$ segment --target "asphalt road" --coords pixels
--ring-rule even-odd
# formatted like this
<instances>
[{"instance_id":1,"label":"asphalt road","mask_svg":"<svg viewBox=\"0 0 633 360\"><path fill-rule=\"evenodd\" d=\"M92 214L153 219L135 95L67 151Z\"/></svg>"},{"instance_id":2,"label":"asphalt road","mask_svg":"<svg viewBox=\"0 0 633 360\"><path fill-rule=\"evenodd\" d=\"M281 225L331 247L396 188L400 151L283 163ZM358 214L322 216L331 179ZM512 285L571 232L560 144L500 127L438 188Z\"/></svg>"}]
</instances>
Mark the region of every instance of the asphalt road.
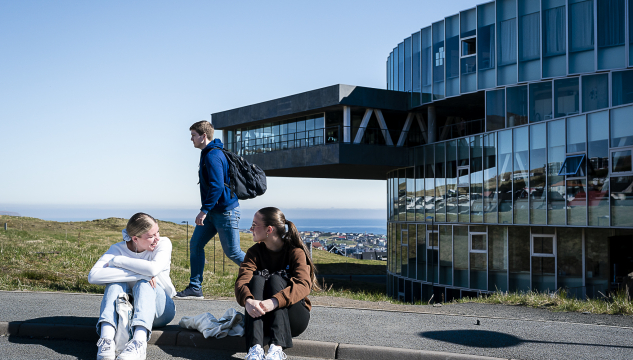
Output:
<instances>
[{"instance_id":1,"label":"asphalt road","mask_svg":"<svg viewBox=\"0 0 633 360\"><path fill-rule=\"evenodd\" d=\"M585 315L586 319L598 318L601 324L614 324L618 326L601 325L592 320L582 324L573 321L584 318L582 314L566 316L553 316L554 320L547 320L549 311L516 307L482 306L476 303L475 306L455 306L455 314L450 313L452 305L441 307L443 313L430 314L335 308L314 306L309 327L299 338L310 340L448 352L512 359L569 359L573 360L594 359L633 359L633 322L631 316L601 316ZM0 321L14 321L61 322L81 324L96 324L101 297L96 295L44 293L0 292ZM208 300L200 301L176 300L177 313L172 326L183 316L193 316L205 312L210 312L219 318L229 306L241 310L234 301ZM470 315L456 314L467 311ZM502 316L491 317L491 313ZM478 318L472 314L482 314Z\"/></svg>"}]
</instances>

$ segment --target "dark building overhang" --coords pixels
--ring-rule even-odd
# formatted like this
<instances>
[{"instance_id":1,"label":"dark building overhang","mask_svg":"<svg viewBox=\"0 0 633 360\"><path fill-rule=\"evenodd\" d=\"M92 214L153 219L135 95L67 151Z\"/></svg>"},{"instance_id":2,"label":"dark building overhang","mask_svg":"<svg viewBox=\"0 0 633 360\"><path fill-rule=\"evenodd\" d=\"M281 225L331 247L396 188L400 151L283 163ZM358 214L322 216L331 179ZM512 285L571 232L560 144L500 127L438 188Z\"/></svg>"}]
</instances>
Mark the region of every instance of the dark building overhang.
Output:
<instances>
[{"instance_id":1,"label":"dark building overhang","mask_svg":"<svg viewBox=\"0 0 633 360\"><path fill-rule=\"evenodd\" d=\"M243 125L256 125L261 122L275 121L344 106L368 108L406 112L409 108L410 93L339 84L276 99L212 114L212 122L215 128L220 129L230 128Z\"/></svg>"},{"instance_id":2,"label":"dark building overhang","mask_svg":"<svg viewBox=\"0 0 633 360\"><path fill-rule=\"evenodd\" d=\"M245 159L260 166L268 176L320 178L381 180L385 180L387 172L394 169L409 166L409 148L399 147L341 143L335 143L270 152L244 156Z\"/></svg>"}]
</instances>

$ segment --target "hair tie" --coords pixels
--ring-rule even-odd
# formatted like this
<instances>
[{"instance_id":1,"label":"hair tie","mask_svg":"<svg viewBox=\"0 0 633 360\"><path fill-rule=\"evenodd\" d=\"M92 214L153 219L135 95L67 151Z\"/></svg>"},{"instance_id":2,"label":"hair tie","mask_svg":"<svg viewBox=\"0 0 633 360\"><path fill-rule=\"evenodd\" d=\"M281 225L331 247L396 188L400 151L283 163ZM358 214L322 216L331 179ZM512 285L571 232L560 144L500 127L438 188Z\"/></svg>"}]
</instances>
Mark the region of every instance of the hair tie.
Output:
<instances>
[{"instance_id":1,"label":"hair tie","mask_svg":"<svg viewBox=\"0 0 633 360\"><path fill-rule=\"evenodd\" d=\"M123 240L127 242L131 241L132 239L128 234L126 229L123 229L122 232Z\"/></svg>"}]
</instances>

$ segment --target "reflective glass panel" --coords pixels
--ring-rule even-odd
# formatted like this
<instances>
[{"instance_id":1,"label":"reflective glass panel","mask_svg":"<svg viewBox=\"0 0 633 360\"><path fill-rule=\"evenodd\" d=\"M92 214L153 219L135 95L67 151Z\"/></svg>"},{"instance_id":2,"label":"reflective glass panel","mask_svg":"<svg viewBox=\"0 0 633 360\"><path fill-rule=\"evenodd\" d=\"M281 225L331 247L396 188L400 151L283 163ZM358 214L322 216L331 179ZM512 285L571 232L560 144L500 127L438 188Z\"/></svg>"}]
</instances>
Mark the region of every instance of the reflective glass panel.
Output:
<instances>
[{"instance_id":1,"label":"reflective glass panel","mask_svg":"<svg viewBox=\"0 0 633 360\"><path fill-rule=\"evenodd\" d=\"M510 226L508 229L508 263L510 276L509 281L509 291L526 291L530 290L530 231L529 227Z\"/></svg>"},{"instance_id":2,"label":"reflective glass panel","mask_svg":"<svg viewBox=\"0 0 633 360\"><path fill-rule=\"evenodd\" d=\"M601 109L609 107L608 74L601 74L597 75L582 76L582 111L587 112Z\"/></svg>"},{"instance_id":3,"label":"reflective glass panel","mask_svg":"<svg viewBox=\"0 0 633 360\"><path fill-rule=\"evenodd\" d=\"M512 167L513 163L512 158L512 130L498 132L498 154L499 158L498 165L498 171L499 181L498 185L499 191L499 223L506 224L512 224L512 184L513 176Z\"/></svg>"},{"instance_id":4,"label":"reflective glass panel","mask_svg":"<svg viewBox=\"0 0 633 360\"><path fill-rule=\"evenodd\" d=\"M497 212L498 201L496 157L496 148L495 133L492 133L484 135L483 173L484 172L483 182L484 186L483 192L484 222L489 223L495 223L498 221Z\"/></svg>"},{"instance_id":5,"label":"reflective glass panel","mask_svg":"<svg viewBox=\"0 0 633 360\"><path fill-rule=\"evenodd\" d=\"M422 281L426 280L426 225L417 225L417 279Z\"/></svg>"},{"instance_id":6,"label":"reflective glass panel","mask_svg":"<svg viewBox=\"0 0 633 360\"><path fill-rule=\"evenodd\" d=\"M471 210L471 215L470 222L477 223L483 222L483 141L483 137L479 135L470 138L471 143L470 146L471 154L470 163L471 161L470 170L470 188Z\"/></svg>"},{"instance_id":7,"label":"reflective glass panel","mask_svg":"<svg viewBox=\"0 0 633 360\"><path fill-rule=\"evenodd\" d=\"M454 222L458 221L457 186L457 142L454 140L447 143L446 154L446 182L447 194L446 202L447 222Z\"/></svg>"},{"instance_id":8,"label":"reflective glass panel","mask_svg":"<svg viewBox=\"0 0 633 360\"><path fill-rule=\"evenodd\" d=\"M610 129L611 127L611 148L620 147L633 145L633 120L633 106L628 106L626 107L618 108L611 110Z\"/></svg>"},{"instance_id":9,"label":"reflective glass panel","mask_svg":"<svg viewBox=\"0 0 633 360\"><path fill-rule=\"evenodd\" d=\"M528 86L519 86L515 87L507 87L507 111L506 116L507 122L507 126L510 127L527 124L528 122Z\"/></svg>"},{"instance_id":10,"label":"reflective glass panel","mask_svg":"<svg viewBox=\"0 0 633 360\"><path fill-rule=\"evenodd\" d=\"M515 224L528 224L529 192L529 158L528 127L522 127L513 130L514 168L513 176L514 184L514 191L513 195L514 211L514 217L513 219Z\"/></svg>"},{"instance_id":11,"label":"reflective glass panel","mask_svg":"<svg viewBox=\"0 0 633 360\"><path fill-rule=\"evenodd\" d=\"M555 93L555 117L561 117L573 115L579 113L579 78L571 78L554 81Z\"/></svg>"},{"instance_id":12,"label":"reflective glass panel","mask_svg":"<svg viewBox=\"0 0 633 360\"><path fill-rule=\"evenodd\" d=\"M488 257L489 261L488 280L488 291L507 291L508 271L508 245L506 237L507 227L499 226L493 226L489 228L489 242Z\"/></svg>"},{"instance_id":13,"label":"reflective glass panel","mask_svg":"<svg viewBox=\"0 0 633 360\"><path fill-rule=\"evenodd\" d=\"M409 252L408 253L408 277L415 280L417 271L416 266L416 254L417 246L416 248L417 243L416 238L416 224L408 224L408 248Z\"/></svg>"},{"instance_id":14,"label":"reflective glass panel","mask_svg":"<svg viewBox=\"0 0 633 360\"><path fill-rule=\"evenodd\" d=\"M435 205L435 212L436 214L435 221L440 222L446 221L446 195L445 172L445 143L435 143L435 194L436 198Z\"/></svg>"},{"instance_id":15,"label":"reflective glass panel","mask_svg":"<svg viewBox=\"0 0 633 360\"><path fill-rule=\"evenodd\" d=\"M589 224L591 226L607 225L609 222L609 198L608 193L609 155L608 142L609 138L608 121L608 111L596 112L588 115L588 157L587 162L588 170L587 193Z\"/></svg>"},{"instance_id":16,"label":"reflective glass panel","mask_svg":"<svg viewBox=\"0 0 633 360\"><path fill-rule=\"evenodd\" d=\"M486 130L490 131L502 129L505 127L505 90L501 89L502 90L490 91L486 92Z\"/></svg>"},{"instance_id":17,"label":"reflective glass panel","mask_svg":"<svg viewBox=\"0 0 633 360\"><path fill-rule=\"evenodd\" d=\"M633 176L620 176L618 177L611 177L610 181L611 191L611 222L612 226L626 226L630 227L633 226L633 193L631 190L633 187Z\"/></svg>"},{"instance_id":18,"label":"reflective glass panel","mask_svg":"<svg viewBox=\"0 0 633 360\"><path fill-rule=\"evenodd\" d=\"M469 254L468 245L468 226L455 226L454 229L454 280L454 286L465 287L465 288L469 287L468 278L468 259Z\"/></svg>"},{"instance_id":19,"label":"reflective glass panel","mask_svg":"<svg viewBox=\"0 0 633 360\"><path fill-rule=\"evenodd\" d=\"M530 122L538 122L544 120L552 119L552 83L550 81L546 82L534 83L529 85L529 104L530 102L529 111L529 118Z\"/></svg>"},{"instance_id":20,"label":"reflective glass panel","mask_svg":"<svg viewBox=\"0 0 633 360\"><path fill-rule=\"evenodd\" d=\"M546 145L546 124L538 124L530 127L530 188L529 193L530 207L530 223L535 224L546 224L546 210L547 208L545 187L546 183L546 166L547 162Z\"/></svg>"},{"instance_id":21,"label":"reflective glass panel","mask_svg":"<svg viewBox=\"0 0 633 360\"><path fill-rule=\"evenodd\" d=\"M633 70L628 70L630 71L614 72L612 74L612 98L613 106L623 105L626 104L633 103Z\"/></svg>"},{"instance_id":22,"label":"reflective glass panel","mask_svg":"<svg viewBox=\"0 0 633 360\"><path fill-rule=\"evenodd\" d=\"M609 286L609 271L608 240L604 230L600 229L585 229L585 283L587 296L590 298L602 298L602 294L606 294Z\"/></svg>"},{"instance_id":23,"label":"reflective glass panel","mask_svg":"<svg viewBox=\"0 0 633 360\"><path fill-rule=\"evenodd\" d=\"M453 252L452 241L452 226L448 225L449 226L439 226L440 230L440 275L440 279L439 281L441 284L452 285Z\"/></svg>"},{"instance_id":24,"label":"reflective glass panel","mask_svg":"<svg viewBox=\"0 0 633 360\"><path fill-rule=\"evenodd\" d=\"M567 119L567 152L570 153L582 152L586 151L586 129L585 116L583 115L581 116L573 117Z\"/></svg>"},{"instance_id":25,"label":"reflective glass panel","mask_svg":"<svg viewBox=\"0 0 633 360\"><path fill-rule=\"evenodd\" d=\"M558 175L565 160L566 156L565 136L556 136L556 134L565 134L565 120L559 120L548 123L548 177L547 181L548 185L548 190L547 199L548 203L547 207L548 211L548 224L565 224L565 209L566 205L565 194L565 177Z\"/></svg>"}]
</instances>

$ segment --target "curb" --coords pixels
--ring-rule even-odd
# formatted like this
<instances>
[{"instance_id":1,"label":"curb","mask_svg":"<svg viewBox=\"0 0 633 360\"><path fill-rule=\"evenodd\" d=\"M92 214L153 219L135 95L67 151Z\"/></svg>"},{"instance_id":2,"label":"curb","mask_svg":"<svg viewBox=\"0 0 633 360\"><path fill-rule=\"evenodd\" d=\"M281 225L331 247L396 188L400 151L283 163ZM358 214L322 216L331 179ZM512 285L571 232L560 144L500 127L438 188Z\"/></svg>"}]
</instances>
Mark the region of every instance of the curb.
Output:
<instances>
[{"instance_id":1,"label":"curb","mask_svg":"<svg viewBox=\"0 0 633 360\"><path fill-rule=\"evenodd\" d=\"M297 339L293 339L294 347L284 350L288 356L313 357L331 359L362 360L368 359L383 360L494 360L498 358L452 353L373 346L347 344ZM0 336L8 336L42 338L64 339L95 342L99 339L94 326L65 324L33 323L26 321L0 322ZM209 338L205 339L200 332L185 330L153 330L149 344L168 346L179 346L218 350L232 352L245 352L245 341L242 337Z\"/></svg>"}]
</instances>

